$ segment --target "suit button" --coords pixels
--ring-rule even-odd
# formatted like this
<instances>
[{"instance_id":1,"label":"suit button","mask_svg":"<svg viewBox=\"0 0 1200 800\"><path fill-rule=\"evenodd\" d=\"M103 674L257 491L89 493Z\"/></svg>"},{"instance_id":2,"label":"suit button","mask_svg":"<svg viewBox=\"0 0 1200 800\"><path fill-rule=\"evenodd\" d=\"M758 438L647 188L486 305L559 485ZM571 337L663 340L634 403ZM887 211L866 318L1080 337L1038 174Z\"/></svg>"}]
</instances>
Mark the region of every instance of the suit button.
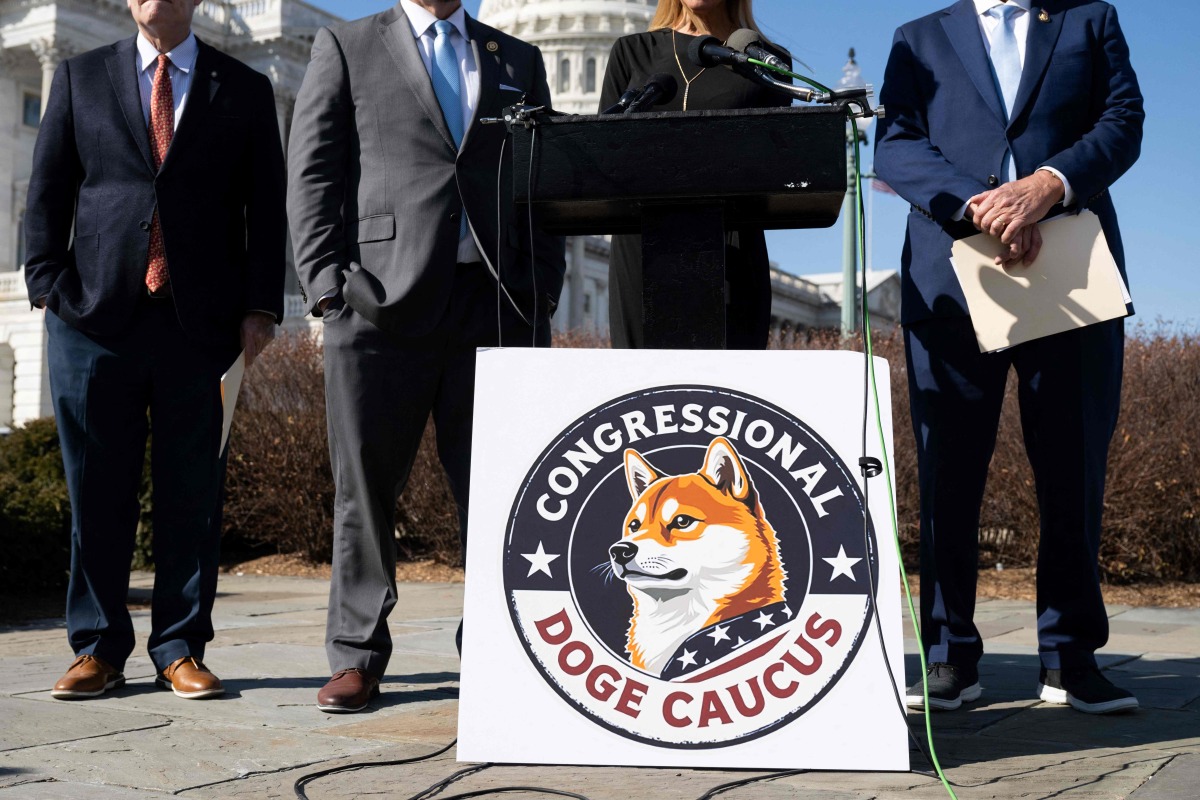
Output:
<instances>
[{"instance_id":1,"label":"suit button","mask_svg":"<svg viewBox=\"0 0 1200 800\"><path fill-rule=\"evenodd\" d=\"M460 212L452 212L449 217L451 221L456 222L460 219Z\"/></svg>"},{"instance_id":2,"label":"suit button","mask_svg":"<svg viewBox=\"0 0 1200 800\"><path fill-rule=\"evenodd\" d=\"M138 224L143 231L149 231L151 227L151 223L146 221L142 221Z\"/></svg>"},{"instance_id":3,"label":"suit button","mask_svg":"<svg viewBox=\"0 0 1200 800\"><path fill-rule=\"evenodd\" d=\"M999 180L996 175L990 175L988 178L988 182L989 186L994 187L999 186Z\"/></svg>"}]
</instances>

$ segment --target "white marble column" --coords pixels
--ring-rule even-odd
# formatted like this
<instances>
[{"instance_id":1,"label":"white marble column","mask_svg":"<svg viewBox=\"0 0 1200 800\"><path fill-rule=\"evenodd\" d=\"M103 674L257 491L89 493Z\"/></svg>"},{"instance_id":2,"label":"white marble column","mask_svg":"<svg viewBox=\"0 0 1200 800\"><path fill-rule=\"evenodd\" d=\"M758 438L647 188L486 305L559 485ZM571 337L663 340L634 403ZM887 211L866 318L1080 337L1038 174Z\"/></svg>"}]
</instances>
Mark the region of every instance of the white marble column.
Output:
<instances>
[{"instance_id":1,"label":"white marble column","mask_svg":"<svg viewBox=\"0 0 1200 800\"><path fill-rule=\"evenodd\" d=\"M571 290L570 295L570 311L568 322L569 328L578 328L582 326L584 321L584 276L586 265L586 236L575 236L569 240L571 251L571 263L569 277Z\"/></svg>"},{"instance_id":2,"label":"white marble column","mask_svg":"<svg viewBox=\"0 0 1200 800\"><path fill-rule=\"evenodd\" d=\"M35 40L31 43L31 47L40 64L42 72L41 103L41 115L45 114L54 74L61 61L69 57L75 53L75 48L69 43L55 37L49 37Z\"/></svg>"}]
</instances>

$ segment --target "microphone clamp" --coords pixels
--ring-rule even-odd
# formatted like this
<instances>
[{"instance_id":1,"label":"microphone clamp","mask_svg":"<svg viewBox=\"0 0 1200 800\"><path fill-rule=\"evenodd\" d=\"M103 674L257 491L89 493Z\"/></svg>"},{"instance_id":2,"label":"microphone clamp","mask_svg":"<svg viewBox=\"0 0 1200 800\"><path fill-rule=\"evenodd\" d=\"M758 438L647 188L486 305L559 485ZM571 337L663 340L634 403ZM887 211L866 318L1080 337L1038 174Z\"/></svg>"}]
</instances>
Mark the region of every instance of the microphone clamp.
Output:
<instances>
[{"instance_id":1,"label":"microphone clamp","mask_svg":"<svg viewBox=\"0 0 1200 800\"><path fill-rule=\"evenodd\" d=\"M547 110L547 106L532 106L522 103L504 108L502 112L503 116L499 118L492 117L479 119L481 124L504 124L510 133L517 127L522 127L528 130L537 126L538 122L534 115Z\"/></svg>"}]
</instances>

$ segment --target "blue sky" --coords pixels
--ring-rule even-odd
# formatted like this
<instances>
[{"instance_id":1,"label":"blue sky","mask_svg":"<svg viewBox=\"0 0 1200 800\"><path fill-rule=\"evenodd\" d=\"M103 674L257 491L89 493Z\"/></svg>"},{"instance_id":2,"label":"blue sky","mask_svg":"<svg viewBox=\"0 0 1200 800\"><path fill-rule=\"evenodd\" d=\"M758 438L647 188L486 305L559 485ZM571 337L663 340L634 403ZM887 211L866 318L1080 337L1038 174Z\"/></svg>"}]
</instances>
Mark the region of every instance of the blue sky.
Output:
<instances>
[{"instance_id":1,"label":"blue sky","mask_svg":"<svg viewBox=\"0 0 1200 800\"><path fill-rule=\"evenodd\" d=\"M1195 332L1200 330L1200 292L1195 287L1196 262L1200 257L1200 222L1193 199L1200 187L1200 150L1193 143L1200 128L1200 106L1195 102L1194 85L1200 70L1200 48L1195 37L1200 28L1200 3L1115 0L1146 100L1147 120L1141 160L1113 188L1125 244L1131 288L1140 321L1151 325L1159 319ZM799 0L755 0L755 13L761 28L810 67L810 74L826 85L839 79L850 46L855 48L866 82L880 85L893 32L902 23L950 4L948 0L893 2L858 0L834 3ZM841 271L842 233L840 221L833 229L774 232L767 235L771 257L785 270L798 274ZM907 204L895 197L873 193L872 264L877 269L898 268ZM389 0L309 0L348 19L373 13L393 5ZM469 13L477 12L480 0L464 0Z\"/></svg>"}]
</instances>

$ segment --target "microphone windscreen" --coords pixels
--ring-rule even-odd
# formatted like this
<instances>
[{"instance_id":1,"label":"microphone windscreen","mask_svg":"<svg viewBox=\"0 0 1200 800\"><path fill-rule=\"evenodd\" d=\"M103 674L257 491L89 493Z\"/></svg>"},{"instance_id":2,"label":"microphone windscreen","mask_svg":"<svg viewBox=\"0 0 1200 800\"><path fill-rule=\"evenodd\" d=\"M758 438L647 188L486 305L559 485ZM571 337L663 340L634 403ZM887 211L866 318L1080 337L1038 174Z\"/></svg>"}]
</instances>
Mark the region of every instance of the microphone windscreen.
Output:
<instances>
[{"instance_id":1,"label":"microphone windscreen","mask_svg":"<svg viewBox=\"0 0 1200 800\"><path fill-rule=\"evenodd\" d=\"M654 101L654 105L662 105L671 102L675 97L678 91L678 83L674 76L667 73L659 73L652 76L646 84L647 88L653 85L659 87L659 95Z\"/></svg>"},{"instance_id":2,"label":"microphone windscreen","mask_svg":"<svg viewBox=\"0 0 1200 800\"><path fill-rule=\"evenodd\" d=\"M688 49L688 59L694 65L706 68L717 66L719 62L708 55L704 52L705 48L711 45L721 46L721 42L717 37L709 35L700 37L693 40Z\"/></svg>"},{"instance_id":3,"label":"microphone windscreen","mask_svg":"<svg viewBox=\"0 0 1200 800\"><path fill-rule=\"evenodd\" d=\"M728 38L726 45L732 49L741 52L745 52L748 46L762 44L762 35L751 29L744 28L736 31Z\"/></svg>"}]
</instances>

